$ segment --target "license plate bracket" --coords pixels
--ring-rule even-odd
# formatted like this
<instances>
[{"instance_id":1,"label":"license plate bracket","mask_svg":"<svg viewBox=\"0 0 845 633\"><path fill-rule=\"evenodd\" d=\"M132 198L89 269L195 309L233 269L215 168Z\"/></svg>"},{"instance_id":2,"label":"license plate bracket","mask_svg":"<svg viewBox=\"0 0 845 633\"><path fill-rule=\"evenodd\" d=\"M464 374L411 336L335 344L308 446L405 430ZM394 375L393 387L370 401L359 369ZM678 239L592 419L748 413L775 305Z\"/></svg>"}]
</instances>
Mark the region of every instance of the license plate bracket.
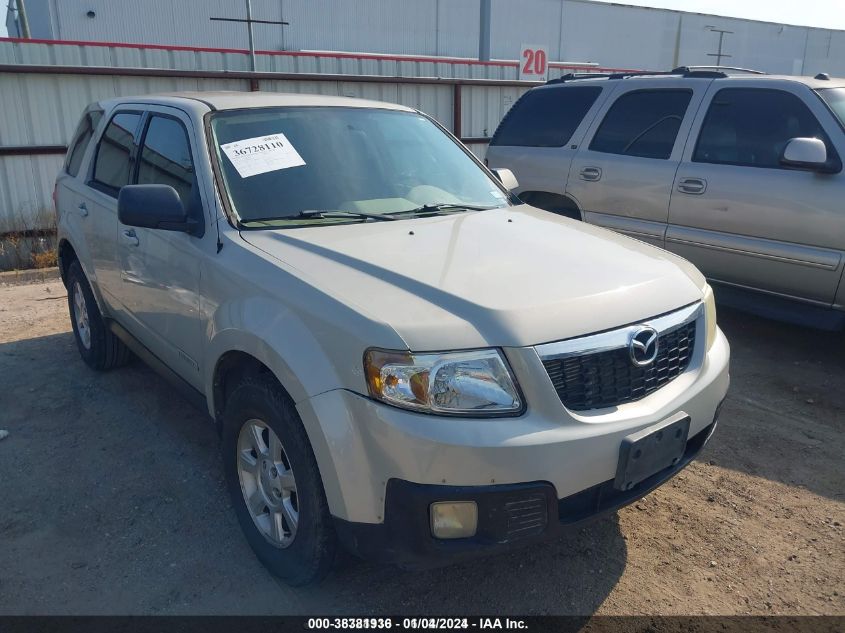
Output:
<instances>
[{"instance_id":1,"label":"license plate bracket","mask_svg":"<svg viewBox=\"0 0 845 633\"><path fill-rule=\"evenodd\" d=\"M614 486L618 490L629 490L645 479L679 462L685 452L691 418L683 412L675 416L627 436L622 440Z\"/></svg>"}]
</instances>

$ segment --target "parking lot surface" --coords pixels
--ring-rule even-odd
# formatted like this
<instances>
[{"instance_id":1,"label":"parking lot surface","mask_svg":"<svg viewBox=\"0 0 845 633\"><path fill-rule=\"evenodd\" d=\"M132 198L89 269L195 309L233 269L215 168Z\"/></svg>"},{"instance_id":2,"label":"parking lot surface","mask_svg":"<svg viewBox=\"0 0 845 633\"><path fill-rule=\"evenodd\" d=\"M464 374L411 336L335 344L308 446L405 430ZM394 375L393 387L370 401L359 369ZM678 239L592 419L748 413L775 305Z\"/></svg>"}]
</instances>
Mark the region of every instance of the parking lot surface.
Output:
<instances>
[{"instance_id":1,"label":"parking lot surface","mask_svg":"<svg viewBox=\"0 0 845 633\"><path fill-rule=\"evenodd\" d=\"M0 428L10 434L0 442L0 614L237 614L344 613L697 614L845 614L845 335L802 329L722 309L719 320L732 345L732 386L715 436L699 459L672 481L639 502L558 541L506 555L432 571L408 572L344 557L336 571L318 586L292 589L274 580L253 556L239 530L224 487L217 435L208 417L192 408L165 382L140 362L103 375L89 370L77 356L60 281L0 288Z\"/></svg>"}]
</instances>

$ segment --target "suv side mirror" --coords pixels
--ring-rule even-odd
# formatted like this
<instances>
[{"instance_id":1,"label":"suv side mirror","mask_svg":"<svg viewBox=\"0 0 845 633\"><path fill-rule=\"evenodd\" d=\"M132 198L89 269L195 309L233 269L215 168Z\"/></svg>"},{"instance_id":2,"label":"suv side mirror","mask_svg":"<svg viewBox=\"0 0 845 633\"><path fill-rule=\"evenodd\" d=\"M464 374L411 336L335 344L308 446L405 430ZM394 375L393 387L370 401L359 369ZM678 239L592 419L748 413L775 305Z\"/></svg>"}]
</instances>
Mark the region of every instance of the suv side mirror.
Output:
<instances>
[{"instance_id":1,"label":"suv side mirror","mask_svg":"<svg viewBox=\"0 0 845 633\"><path fill-rule=\"evenodd\" d=\"M189 217L176 190L172 186L157 184L143 184L141 185L126 185L121 188L118 197L118 218L121 223L128 226L193 233L198 223Z\"/></svg>"},{"instance_id":2,"label":"suv side mirror","mask_svg":"<svg viewBox=\"0 0 845 633\"><path fill-rule=\"evenodd\" d=\"M512 191L519 186L517 179L511 170L506 168L501 168L499 169L493 169L492 172L508 191Z\"/></svg>"},{"instance_id":3,"label":"suv side mirror","mask_svg":"<svg viewBox=\"0 0 845 633\"><path fill-rule=\"evenodd\" d=\"M781 158L781 163L788 166L818 171L824 171L828 168L827 161L827 150L825 144L822 140L815 138L803 138L799 137L790 139L784 148Z\"/></svg>"}]
</instances>

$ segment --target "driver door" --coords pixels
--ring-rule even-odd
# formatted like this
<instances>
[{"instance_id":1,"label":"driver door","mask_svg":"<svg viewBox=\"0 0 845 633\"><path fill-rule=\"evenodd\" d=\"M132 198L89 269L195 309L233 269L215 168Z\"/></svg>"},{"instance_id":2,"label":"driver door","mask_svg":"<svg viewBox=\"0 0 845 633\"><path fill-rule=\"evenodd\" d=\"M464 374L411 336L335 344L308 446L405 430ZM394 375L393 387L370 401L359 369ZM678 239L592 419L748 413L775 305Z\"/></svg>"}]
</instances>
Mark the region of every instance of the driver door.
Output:
<instances>
[{"instance_id":1,"label":"driver door","mask_svg":"<svg viewBox=\"0 0 845 633\"><path fill-rule=\"evenodd\" d=\"M785 81L761 87L758 81L731 78L730 82L714 82L699 113L672 188L666 248L694 262L709 279L831 306L842 273L845 238L842 201L845 184L844 174L790 168L780 163L782 151L792 137L816 137L825 141L829 164L841 163L835 145L843 146L843 132L819 98L802 83Z\"/></svg>"}]
</instances>

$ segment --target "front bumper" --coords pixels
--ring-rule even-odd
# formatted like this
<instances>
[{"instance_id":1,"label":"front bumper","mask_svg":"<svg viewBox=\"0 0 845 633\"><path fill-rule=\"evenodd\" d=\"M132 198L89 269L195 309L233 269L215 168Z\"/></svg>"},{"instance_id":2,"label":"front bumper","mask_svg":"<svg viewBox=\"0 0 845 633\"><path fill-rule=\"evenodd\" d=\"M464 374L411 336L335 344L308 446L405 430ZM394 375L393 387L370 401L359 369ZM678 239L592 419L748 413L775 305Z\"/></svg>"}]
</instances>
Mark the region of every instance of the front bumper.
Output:
<instances>
[{"instance_id":1,"label":"front bumper","mask_svg":"<svg viewBox=\"0 0 845 633\"><path fill-rule=\"evenodd\" d=\"M715 418L712 423L689 439L683 457L678 463L655 474L626 491L616 490L611 479L559 500L554 486L546 481L482 486L455 486L418 484L394 478L387 482L384 521L378 524L351 522L336 518L336 530L342 542L352 553L367 559L413 569L434 567L497 552L503 552L553 538L584 523L636 501L667 481L693 460L713 434L717 423ZM475 501L478 507L478 528L474 537L446 540L433 537L430 532L429 507L435 501Z\"/></svg>"}]
</instances>

